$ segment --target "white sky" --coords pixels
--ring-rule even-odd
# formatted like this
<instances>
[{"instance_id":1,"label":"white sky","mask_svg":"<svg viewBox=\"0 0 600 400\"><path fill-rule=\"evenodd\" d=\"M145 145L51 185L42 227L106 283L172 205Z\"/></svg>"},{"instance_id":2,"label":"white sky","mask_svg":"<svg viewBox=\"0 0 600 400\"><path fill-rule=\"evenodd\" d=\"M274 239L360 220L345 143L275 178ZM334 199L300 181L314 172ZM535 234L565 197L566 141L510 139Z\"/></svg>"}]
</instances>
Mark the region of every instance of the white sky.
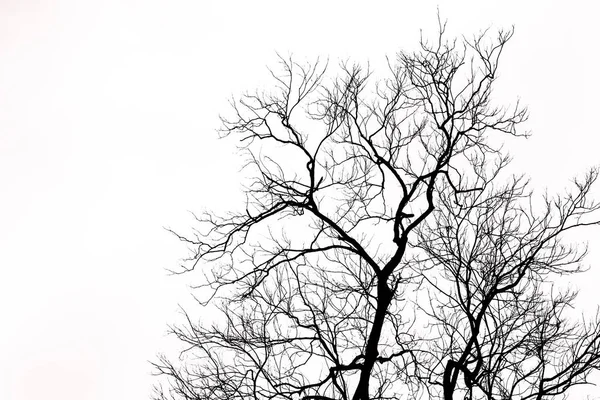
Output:
<instances>
[{"instance_id":1,"label":"white sky","mask_svg":"<svg viewBox=\"0 0 600 400\"><path fill-rule=\"evenodd\" d=\"M78 400L147 399L152 383L148 361L170 346L165 326L177 319L177 304L187 300L189 279L168 278L164 268L174 267L186 251L162 227L185 228L193 223L186 211L225 207L237 191L237 160L231 142L215 141L219 112L226 112L229 96L264 85L267 65L273 63L276 51L309 58L319 55L370 60L374 66L401 49L416 45L420 27L431 33L435 25L436 1L317 1L287 2L279 1L87 0L0 0L0 317L0 399L15 400L47 399ZM536 187L563 188L569 178L600 162L598 116L600 107L598 10L592 1L439 1L441 14L448 19L451 32L470 34L486 27L517 27L503 60L497 96L510 101L519 97L530 109L532 138L511 148L517 166L532 177ZM583 300L587 306L600 303L594 283L600 281L600 251L592 249L589 262L596 265L581 283ZM599 230L589 230L587 237L592 244L600 242Z\"/></svg>"}]
</instances>

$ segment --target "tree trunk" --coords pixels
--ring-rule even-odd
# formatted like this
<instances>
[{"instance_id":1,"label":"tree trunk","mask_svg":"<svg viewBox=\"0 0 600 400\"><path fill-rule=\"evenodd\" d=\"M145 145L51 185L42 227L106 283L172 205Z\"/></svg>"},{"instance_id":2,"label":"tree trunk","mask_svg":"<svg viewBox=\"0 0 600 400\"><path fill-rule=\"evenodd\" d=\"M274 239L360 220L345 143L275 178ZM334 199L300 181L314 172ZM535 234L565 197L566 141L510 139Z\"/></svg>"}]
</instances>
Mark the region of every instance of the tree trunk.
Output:
<instances>
[{"instance_id":1,"label":"tree trunk","mask_svg":"<svg viewBox=\"0 0 600 400\"><path fill-rule=\"evenodd\" d=\"M378 288L377 307L374 320L366 346L364 363L362 367L358 384L352 400L369 400L369 385L372 369L379 355L378 350L378 346L381 335L386 313L391 301L393 295L392 290L387 286L387 278L379 277Z\"/></svg>"}]
</instances>

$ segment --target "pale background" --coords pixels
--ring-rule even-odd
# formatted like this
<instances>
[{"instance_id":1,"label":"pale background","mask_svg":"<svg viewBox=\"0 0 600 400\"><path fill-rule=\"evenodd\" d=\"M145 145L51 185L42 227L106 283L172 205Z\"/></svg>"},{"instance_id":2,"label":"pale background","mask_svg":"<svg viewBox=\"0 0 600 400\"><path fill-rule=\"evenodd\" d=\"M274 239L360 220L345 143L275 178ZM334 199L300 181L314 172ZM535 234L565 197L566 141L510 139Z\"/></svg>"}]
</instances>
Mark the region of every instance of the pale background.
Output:
<instances>
[{"instance_id":1,"label":"pale background","mask_svg":"<svg viewBox=\"0 0 600 400\"><path fill-rule=\"evenodd\" d=\"M184 229L192 223L187 210L225 209L238 194L239 162L231 143L215 140L219 113L227 110L227 98L243 90L265 86L266 65L273 65L276 50L302 59L327 54L333 60L349 57L382 65L385 56L415 45L421 28L433 33L437 4L433 1L296 1L268 1L0 0L0 400L58 399L62 400L147 399L153 381L148 361L175 345L166 335L167 324L177 320L177 305L189 300L188 279L168 278L165 269L175 267L186 252L162 227ZM559 191L571 177L598 163L600 99L598 10L592 1L518 1L439 1L440 10L454 33L472 34L485 27L516 27L516 33L503 58L497 96L502 100L520 99L530 107L532 139L510 145L517 167L532 176L536 187ZM582 306L593 309L600 301L595 282L600 282L600 231L589 230L592 269L582 282Z\"/></svg>"}]
</instances>

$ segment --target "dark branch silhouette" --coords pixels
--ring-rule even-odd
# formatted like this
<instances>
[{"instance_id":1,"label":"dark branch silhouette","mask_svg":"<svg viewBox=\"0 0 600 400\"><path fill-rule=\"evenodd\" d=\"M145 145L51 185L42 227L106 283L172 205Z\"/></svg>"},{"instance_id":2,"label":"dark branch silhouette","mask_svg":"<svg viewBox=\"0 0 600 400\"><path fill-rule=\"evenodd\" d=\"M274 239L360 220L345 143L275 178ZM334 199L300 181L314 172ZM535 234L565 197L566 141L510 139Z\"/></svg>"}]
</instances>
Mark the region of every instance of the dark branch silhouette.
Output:
<instances>
[{"instance_id":1,"label":"dark branch silhouette","mask_svg":"<svg viewBox=\"0 0 600 400\"><path fill-rule=\"evenodd\" d=\"M155 364L158 373L166 376L167 390L157 389L156 399L272 399L355 400L412 398L469 399L544 399L565 393L570 387L587 382L589 373L600 366L600 318L574 323L570 310L576 294L552 284L554 277L580 272L584 252L563 243L564 232L595 223L597 207L588 194L599 173L593 169L566 195L535 200L522 177L505 177L509 159L500 149L505 135L522 136L516 126L527 118L525 108L496 106L491 98L500 57L513 32L504 30L492 37L485 32L470 39L447 41L442 23L435 41L422 40L419 52L400 52L385 78L376 80L369 69L343 62L332 80L327 63L302 64L281 57L279 72L272 71L274 86L270 91L247 94L233 104L233 116L223 119L222 135L236 138L247 158L245 170L249 177L245 210L223 216L208 214L197 217L197 228L192 235L175 234L193 250L181 272L202 269L204 279L198 287L202 304L221 311L217 320L203 323L184 311L187 323L172 330L186 346L177 363L163 356Z\"/></svg>"}]
</instances>

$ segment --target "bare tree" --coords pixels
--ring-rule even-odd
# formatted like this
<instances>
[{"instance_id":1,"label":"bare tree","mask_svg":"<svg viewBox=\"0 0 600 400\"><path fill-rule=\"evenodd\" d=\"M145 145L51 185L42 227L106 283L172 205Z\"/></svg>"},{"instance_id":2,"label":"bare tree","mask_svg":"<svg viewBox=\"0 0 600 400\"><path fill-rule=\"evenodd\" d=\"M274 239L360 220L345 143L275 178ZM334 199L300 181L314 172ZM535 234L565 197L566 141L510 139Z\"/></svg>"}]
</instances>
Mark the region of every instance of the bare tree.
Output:
<instances>
[{"instance_id":1,"label":"bare tree","mask_svg":"<svg viewBox=\"0 0 600 400\"><path fill-rule=\"evenodd\" d=\"M452 399L454 393L459 392L467 399L544 399L563 394L574 385L586 383L589 373L600 366L600 320L598 316L591 322L571 323L568 317L568 309L573 308L576 292L557 289L550 278L580 272L585 251L563 244L561 238L568 230L594 223L588 216L600 207L588 199L589 189L598 176L598 170L592 170L582 181L575 181L574 192L552 200L546 197L540 206L534 206L523 178L515 178L505 186L470 193L457 202L447 191L439 192L439 199L431 221L426 221L418 228L420 237L417 246L424 250L418 269L432 271L422 275L431 289L427 301L418 307L430 318L429 363L421 363L423 379L442 389L444 400Z\"/></svg>"},{"instance_id":2,"label":"bare tree","mask_svg":"<svg viewBox=\"0 0 600 400\"><path fill-rule=\"evenodd\" d=\"M281 72L272 72L275 85L271 91L247 94L232 103L234 116L223 120L223 135L237 138L247 159L245 170L251 179L246 188L247 200L243 211L221 216L210 214L199 216L193 234L175 234L193 250L181 272L202 269L201 305L220 309L220 319L199 323L186 311L187 323L172 330L186 346L177 363L163 356L155 363L158 373L166 376L167 389L157 388L157 399L395 399L400 398L543 399L564 393L570 387L585 382L590 372L600 367L600 320L573 323L567 318L576 294L553 286L550 277L579 272L585 252L563 244L564 232L598 222L592 218L598 206L587 198L598 173L595 169L575 184L572 194L534 201L523 178L503 176L510 159L500 150L504 135L521 136L516 126L527 118L525 108L495 106L492 97L499 59L513 31L502 31L492 37L485 32L470 39L447 41L443 23L435 42L422 41L418 52L402 52L389 65L387 77L377 80L367 68L343 62L333 80L325 73L334 69L323 63L302 64L281 57Z\"/></svg>"}]
</instances>

